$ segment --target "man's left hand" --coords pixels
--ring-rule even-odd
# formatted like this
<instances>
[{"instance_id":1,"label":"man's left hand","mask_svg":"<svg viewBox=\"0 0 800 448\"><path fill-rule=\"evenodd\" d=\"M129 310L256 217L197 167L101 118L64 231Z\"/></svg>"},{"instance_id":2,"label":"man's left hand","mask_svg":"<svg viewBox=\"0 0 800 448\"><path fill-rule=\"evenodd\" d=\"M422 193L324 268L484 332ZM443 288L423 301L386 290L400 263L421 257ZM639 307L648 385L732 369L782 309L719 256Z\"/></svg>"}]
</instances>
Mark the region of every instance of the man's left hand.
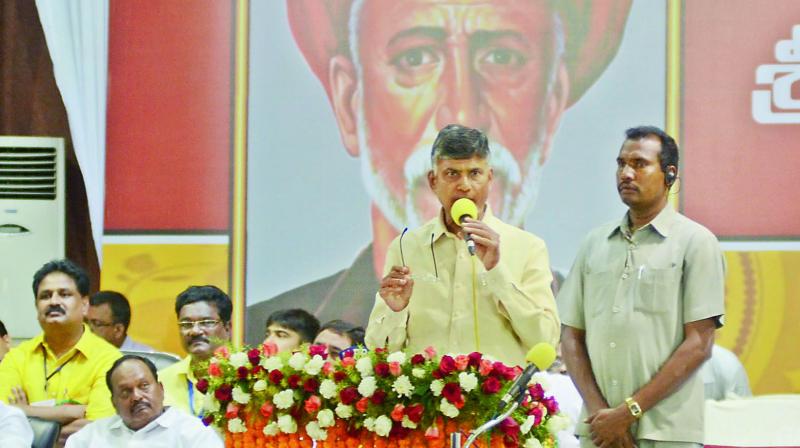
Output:
<instances>
[{"instance_id":1,"label":"man's left hand","mask_svg":"<svg viewBox=\"0 0 800 448\"><path fill-rule=\"evenodd\" d=\"M466 218L462 226L462 233L469 233L476 245L476 255L482 262L486 270L488 271L495 267L500 259L500 239L499 234L482 221Z\"/></svg>"},{"instance_id":2,"label":"man's left hand","mask_svg":"<svg viewBox=\"0 0 800 448\"><path fill-rule=\"evenodd\" d=\"M610 408L602 409L588 417L586 421L590 426L590 432L593 443L599 447L614 447L621 443L625 446L624 441L630 441L629 429L635 418L624 404L615 408Z\"/></svg>"},{"instance_id":3,"label":"man's left hand","mask_svg":"<svg viewBox=\"0 0 800 448\"><path fill-rule=\"evenodd\" d=\"M20 407L24 407L29 405L28 399L26 393L22 387L16 386L11 388L12 395L7 398L9 404L14 405Z\"/></svg>"}]
</instances>

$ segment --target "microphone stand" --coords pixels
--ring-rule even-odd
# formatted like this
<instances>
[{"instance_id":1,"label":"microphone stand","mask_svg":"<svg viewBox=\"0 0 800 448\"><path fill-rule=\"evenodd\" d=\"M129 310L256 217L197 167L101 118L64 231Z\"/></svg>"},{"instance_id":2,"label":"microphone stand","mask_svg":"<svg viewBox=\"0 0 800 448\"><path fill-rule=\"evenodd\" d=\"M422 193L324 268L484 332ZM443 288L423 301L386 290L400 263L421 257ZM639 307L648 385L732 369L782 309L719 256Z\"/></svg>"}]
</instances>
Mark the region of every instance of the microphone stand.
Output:
<instances>
[{"instance_id":1,"label":"microphone stand","mask_svg":"<svg viewBox=\"0 0 800 448\"><path fill-rule=\"evenodd\" d=\"M515 411L520 404L519 400L513 402L511 406L507 408L507 410L499 416L485 423L474 431L467 440L463 448L469 448L474 442L479 437L489 430L496 426ZM461 448L460 443L460 433L455 433L451 435L451 448Z\"/></svg>"}]
</instances>

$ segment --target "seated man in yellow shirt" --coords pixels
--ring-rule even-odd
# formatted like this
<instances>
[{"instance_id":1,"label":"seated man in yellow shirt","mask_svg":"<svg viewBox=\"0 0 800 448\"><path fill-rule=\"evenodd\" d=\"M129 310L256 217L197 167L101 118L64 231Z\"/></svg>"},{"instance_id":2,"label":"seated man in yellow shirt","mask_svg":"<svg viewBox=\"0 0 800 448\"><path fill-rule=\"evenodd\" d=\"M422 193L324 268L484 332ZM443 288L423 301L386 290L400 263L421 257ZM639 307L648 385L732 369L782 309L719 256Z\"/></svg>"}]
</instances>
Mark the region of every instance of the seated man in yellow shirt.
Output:
<instances>
[{"instance_id":1,"label":"seated man in yellow shirt","mask_svg":"<svg viewBox=\"0 0 800 448\"><path fill-rule=\"evenodd\" d=\"M203 395L197 388L197 383L209 374L202 367L202 362L208 360L216 349L230 340L232 305L229 296L215 286L191 286L177 296L175 308L182 344L189 355L179 362L157 372L165 391L164 404L179 408L196 416L200 416L202 412Z\"/></svg>"},{"instance_id":2,"label":"seated man in yellow shirt","mask_svg":"<svg viewBox=\"0 0 800 448\"><path fill-rule=\"evenodd\" d=\"M92 420L109 416L115 413L105 381L106 372L121 354L116 348L90 331L83 323L88 304L89 280L84 270L67 259L48 262L34 274L33 285L38 320L44 332L9 351L0 364L0 399L21 409L28 416L57 421L62 424L61 437L62 441Z\"/></svg>"}]
</instances>

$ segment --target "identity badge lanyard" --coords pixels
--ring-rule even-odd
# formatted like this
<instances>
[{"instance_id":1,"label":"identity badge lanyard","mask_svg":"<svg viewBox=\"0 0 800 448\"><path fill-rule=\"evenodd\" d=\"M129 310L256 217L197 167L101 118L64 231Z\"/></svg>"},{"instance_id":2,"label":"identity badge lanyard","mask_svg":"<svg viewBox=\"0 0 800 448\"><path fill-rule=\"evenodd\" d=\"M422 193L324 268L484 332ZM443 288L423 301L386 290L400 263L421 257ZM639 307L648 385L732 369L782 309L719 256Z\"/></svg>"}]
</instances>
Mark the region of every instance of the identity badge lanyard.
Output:
<instances>
[{"instance_id":1,"label":"identity badge lanyard","mask_svg":"<svg viewBox=\"0 0 800 448\"><path fill-rule=\"evenodd\" d=\"M66 361L57 367L53 372L48 374L47 363L47 352L44 345L40 345L43 356L43 368L45 381L44 384L44 389L47 394L48 390L48 384L50 379L58 373L69 363L78 356L79 352L77 351Z\"/></svg>"},{"instance_id":2,"label":"identity badge lanyard","mask_svg":"<svg viewBox=\"0 0 800 448\"><path fill-rule=\"evenodd\" d=\"M187 378L188 397L189 405L191 414L200 418L204 417L201 411L198 415L195 411L194 400L194 388L192 382Z\"/></svg>"}]
</instances>

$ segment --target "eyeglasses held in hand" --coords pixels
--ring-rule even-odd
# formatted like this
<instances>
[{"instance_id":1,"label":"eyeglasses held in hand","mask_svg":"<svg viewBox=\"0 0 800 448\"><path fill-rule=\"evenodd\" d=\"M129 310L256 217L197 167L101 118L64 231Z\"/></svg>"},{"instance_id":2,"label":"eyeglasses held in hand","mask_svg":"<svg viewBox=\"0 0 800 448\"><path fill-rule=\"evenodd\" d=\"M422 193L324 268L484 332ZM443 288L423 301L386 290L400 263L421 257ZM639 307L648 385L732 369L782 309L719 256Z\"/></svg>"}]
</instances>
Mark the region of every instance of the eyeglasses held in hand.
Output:
<instances>
[{"instance_id":1,"label":"eyeglasses held in hand","mask_svg":"<svg viewBox=\"0 0 800 448\"><path fill-rule=\"evenodd\" d=\"M179 321L178 324L182 331L189 331L193 329L196 325L202 330L213 330L218 325L222 323L220 320L207 319L209 320L189 321Z\"/></svg>"},{"instance_id":2,"label":"eyeglasses held in hand","mask_svg":"<svg viewBox=\"0 0 800 448\"><path fill-rule=\"evenodd\" d=\"M438 268L436 264L435 254L433 245L434 241L434 233L431 234L430 248L433 261L433 265L435 274L435 277L438 281ZM401 262L403 266L406 266L403 250L403 239L408 229L406 226L401 234L399 240L399 246L401 258Z\"/></svg>"}]
</instances>

